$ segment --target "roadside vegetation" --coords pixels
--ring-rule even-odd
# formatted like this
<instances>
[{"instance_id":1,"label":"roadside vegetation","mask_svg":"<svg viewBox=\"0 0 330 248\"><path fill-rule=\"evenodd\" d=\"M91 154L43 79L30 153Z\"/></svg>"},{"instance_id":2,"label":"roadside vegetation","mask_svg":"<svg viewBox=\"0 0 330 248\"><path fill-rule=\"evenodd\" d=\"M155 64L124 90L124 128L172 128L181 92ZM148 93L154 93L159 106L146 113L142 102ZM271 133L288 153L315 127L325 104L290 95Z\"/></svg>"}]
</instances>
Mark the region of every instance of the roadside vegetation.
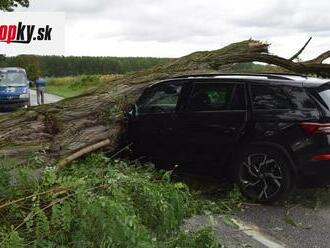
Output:
<instances>
[{"instance_id":1,"label":"roadside vegetation","mask_svg":"<svg viewBox=\"0 0 330 248\"><path fill-rule=\"evenodd\" d=\"M103 84L105 84L114 79L120 77L120 75L82 75L80 76L74 76L51 78L47 78L46 92L52 94L64 97L65 98L77 96L82 94L85 92L96 88Z\"/></svg>"},{"instance_id":2,"label":"roadside vegetation","mask_svg":"<svg viewBox=\"0 0 330 248\"><path fill-rule=\"evenodd\" d=\"M12 163L4 163L0 170L0 213L1 217L0 230L0 247L14 248L19 247L133 247L195 248L206 247L212 248L222 247L216 240L210 227L194 232L190 232L182 229L184 220L195 214L206 214L214 211L227 214L239 205L240 199L234 190L228 190L215 202L206 196L202 197L202 188L194 186L190 190L186 183L172 177L172 172L157 171L149 165L135 164L107 157L101 153L94 153L79 161L75 162L61 172L52 167L48 167L41 172L36 168L43 168L43 158L33 158L27 167L17 167Z\"/></svg>"}]
</instances>

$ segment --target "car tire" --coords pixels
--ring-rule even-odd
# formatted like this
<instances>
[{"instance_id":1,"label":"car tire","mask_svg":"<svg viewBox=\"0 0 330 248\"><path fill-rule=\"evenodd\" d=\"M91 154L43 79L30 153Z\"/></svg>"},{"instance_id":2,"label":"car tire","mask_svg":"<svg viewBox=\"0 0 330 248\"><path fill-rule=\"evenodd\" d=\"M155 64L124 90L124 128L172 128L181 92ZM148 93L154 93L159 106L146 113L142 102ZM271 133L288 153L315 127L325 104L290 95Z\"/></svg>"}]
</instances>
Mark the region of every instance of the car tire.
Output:
<instances>
[{"instance_id":1,"label":"car tire","mask_svg":"<svg viewBox=\"0 0 330 248\"><path fill-rule=\"evenodd\" d=\"M235 182L244 196L250 200L260 203L274 203L287 197L291 192L293 188L292 172L291 172L289 160L279 151L273 148L253 146L244 150L238 158L235 164L233 173Z\"/></svg>"}]
</instances>

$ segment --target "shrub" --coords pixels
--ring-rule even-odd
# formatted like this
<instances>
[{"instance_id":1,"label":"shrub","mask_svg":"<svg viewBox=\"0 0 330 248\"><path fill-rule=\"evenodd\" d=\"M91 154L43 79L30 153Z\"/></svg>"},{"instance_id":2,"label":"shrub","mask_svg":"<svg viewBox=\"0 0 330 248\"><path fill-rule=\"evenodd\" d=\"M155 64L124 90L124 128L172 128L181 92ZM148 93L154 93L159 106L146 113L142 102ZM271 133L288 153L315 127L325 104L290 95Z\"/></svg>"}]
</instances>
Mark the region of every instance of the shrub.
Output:
<instances>
[{"instance_id":1,"label":"shrub","mask_svg":"<svg viewBox=\"0 0 330 248\"><path fill-rule=\"evenodd\" d=\"M7 205L0 208L0 214L7 217L0 223L0 247L99 247L169 247L219 247L209 230L191 234L181 232L180 227L190 208L191 195L186 185L179 182L175 183L171 181L168 173L159 172L148 166L136 165L130 165L128 162L108 159L101 154L95 154L75 163L70 168L60 172L53 168L47 168L36 183L35 178L23 177L23 184L19 180L10 188L13 193L10 197L17 196L22 198L7 198ZM6 171L1 171L0 176L5 179L0 186L0 190L7 189L10 182ZM28 183L28 178L32 179L32 183ZM31 188L24 190L24 185Z\"/></svg>"}]
</instances>

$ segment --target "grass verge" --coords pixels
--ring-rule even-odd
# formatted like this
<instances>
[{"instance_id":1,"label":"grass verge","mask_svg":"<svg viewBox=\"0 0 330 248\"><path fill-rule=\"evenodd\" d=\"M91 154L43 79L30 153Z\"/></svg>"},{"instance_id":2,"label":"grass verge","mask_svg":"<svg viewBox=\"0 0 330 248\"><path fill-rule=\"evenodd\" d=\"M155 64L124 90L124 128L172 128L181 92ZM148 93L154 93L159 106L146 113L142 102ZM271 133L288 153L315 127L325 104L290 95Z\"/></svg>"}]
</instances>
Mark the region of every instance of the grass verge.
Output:
<instances>
[{"instance_id":1,"label":"grass verge","mask_svg":"<svg viewBox=\"0 0 330 248\"><path fill-rule=\"evenodd\" d=\"M118 75L84 75L80 76L65 77L53 78L47 78L48 82L46 88L46 92L52 94L60 96L67 98L77 96L89 90L95 89L99 86L119 77Z\"/></svg>"}]
</instances>

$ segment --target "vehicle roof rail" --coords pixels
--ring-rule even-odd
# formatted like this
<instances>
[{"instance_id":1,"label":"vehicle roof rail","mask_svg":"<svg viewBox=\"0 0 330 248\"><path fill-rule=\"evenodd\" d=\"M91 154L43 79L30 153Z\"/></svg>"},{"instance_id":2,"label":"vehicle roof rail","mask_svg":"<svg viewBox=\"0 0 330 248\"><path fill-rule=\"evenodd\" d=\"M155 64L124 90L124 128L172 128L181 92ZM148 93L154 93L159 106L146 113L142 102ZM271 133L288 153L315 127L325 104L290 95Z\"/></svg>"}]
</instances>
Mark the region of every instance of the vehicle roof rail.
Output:
<instances>
[{"instance_id":1,"label":"vehicle roof rail","mask_svg":"<svg viewBox=\"0 0 330 248\"><path fill-rule=\"evenodd\" d=\"M308 76L304 74L295 73L287 72L289 73L279 72L265 72L260 74L273 75L288 76L297 76L307 78Z\"/></svg>"},{"instance_id":2,"label":"vehicle roof rail","mask_svg":"<svg viewBox=\"0 0 330 248\"><path fill-rule=\"evenodd\" d=\"M192 74L182 75L174 77L172 78L181 79L179 78L185 79L183 78L200 77L212 77L231 76L242 76L261 77L265 77L269 79L286 80L290 80L294 81L294 79L289 77L292 76L297 76L306 78L307 76L299 74L271 73L212 73L208 74Z\"/></svg>"}]
</instances>

